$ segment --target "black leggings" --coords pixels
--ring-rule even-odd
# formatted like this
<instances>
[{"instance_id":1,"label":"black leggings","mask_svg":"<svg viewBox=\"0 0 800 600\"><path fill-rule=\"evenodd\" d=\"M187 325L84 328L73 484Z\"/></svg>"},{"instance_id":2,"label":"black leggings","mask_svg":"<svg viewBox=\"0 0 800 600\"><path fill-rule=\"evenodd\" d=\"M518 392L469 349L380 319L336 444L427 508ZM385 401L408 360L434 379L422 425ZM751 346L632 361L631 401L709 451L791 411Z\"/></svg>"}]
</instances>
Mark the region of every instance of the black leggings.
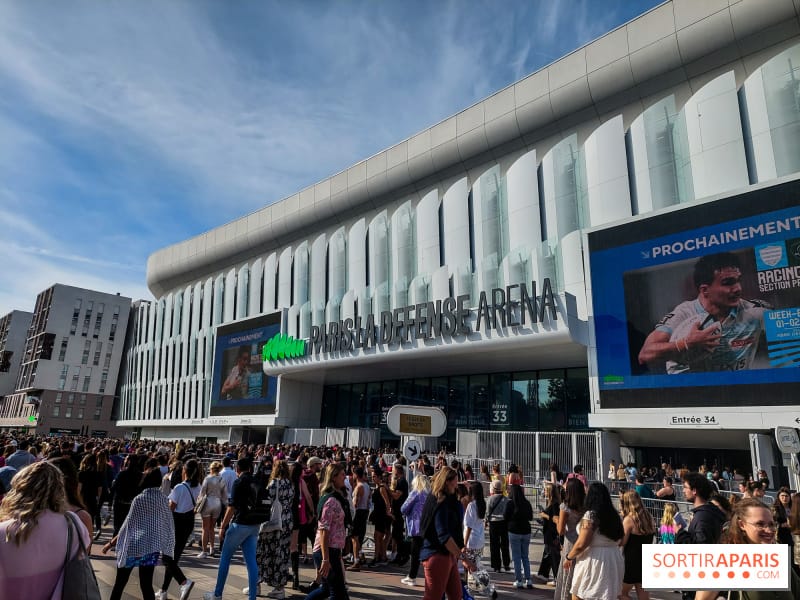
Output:
<instances>
[{"instance_id":1,"label":"black leggings","mask_svg":"<svg viewBox=\"0 0 800 600\"><path fill-rule=\"evenodd\" d=\"M411 560L409 573L408 577L412 579L416 578L418 574L420 563L420 554L423 543L423 537L419 536L413 536L411 539Z\"/></svg>"},{"instance_id":2,"label":"black leggings","mask_svg":"<svg viewBox=\"0 0 800 600\"><path fill-rule=\"evenodd\" d=\"M163 556L162 558L165 568L165 572L164 581L161 587L162 591L167 591L173 578L181 585L187 580L178 564L189 537L193 531L195 520L195 513L191 511L184 513L179 513L173 512L173 517L175 528L175 544L173 557Z\"/></svg>"},{"instance_id":3,"label":"black leggings","mask_svg":"<svg viewBox=\"0 0 800 600\"><path fill-rule=\"evenodd\" d=\"M139 573L139 582L143 600L155 600L155 594L153 588L153 578L155 566L138 567ZM133 568L118 567L116 573L115 582L109 600L121 600L123 592L131 575Z\"/></svg>"}]
</instances>

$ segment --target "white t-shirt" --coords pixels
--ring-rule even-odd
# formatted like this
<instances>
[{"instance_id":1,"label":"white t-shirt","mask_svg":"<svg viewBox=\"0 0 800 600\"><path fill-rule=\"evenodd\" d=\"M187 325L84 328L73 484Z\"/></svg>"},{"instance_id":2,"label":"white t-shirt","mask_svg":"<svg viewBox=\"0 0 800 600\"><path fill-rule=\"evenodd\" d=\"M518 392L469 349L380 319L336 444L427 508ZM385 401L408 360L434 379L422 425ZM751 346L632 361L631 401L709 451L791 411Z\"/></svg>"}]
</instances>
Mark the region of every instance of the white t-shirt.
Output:
<instances>
[{"instance_id":1,"label":"white t-shirt","mask_svg":"<svg viewBox=\"0 0 800 600\"><path fill-rule=\"evenodd\" d=\"M174 487L170 493L168 499L176 504L175 513L186 513L194 510L194 506L201 489L199 485L190 488L189 482L182 482Z\"/></svg>"},{"instance_id":2,"label":"white t-shirt","mask_svg":"<svg viewBox=\"0 0 800 600\"><path fill-rule=\"evenodd\" d=\"M479 518L477 505L475 501L471 501L467 507L464 517L464 537L466 537L466 531L469 527L472 531L466 545L467 549L479 549L483 548L485 542L484 525L484 520Z\"/></svg>"}]
</instances>

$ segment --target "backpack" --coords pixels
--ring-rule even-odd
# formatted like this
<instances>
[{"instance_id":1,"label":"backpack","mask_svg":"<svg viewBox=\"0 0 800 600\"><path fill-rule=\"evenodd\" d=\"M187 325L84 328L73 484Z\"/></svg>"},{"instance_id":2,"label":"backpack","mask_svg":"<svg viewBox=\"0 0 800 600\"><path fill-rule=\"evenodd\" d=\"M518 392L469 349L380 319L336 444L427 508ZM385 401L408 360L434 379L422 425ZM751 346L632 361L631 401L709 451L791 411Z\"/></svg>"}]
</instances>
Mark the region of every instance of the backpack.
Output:
<instances>
[{"instance_id":1,"label":"backpack","mask_svg":"<svg viewBox=\"0 0 800 600\"><path fill-rule=\"evenodd\" d=\"M247 525L260 524L270 520L272 510L272 499L269 492L266 481L260 476L254 476L250 483L250 495L247 502L247 512L242 523Z\"/></svg>"}]
</instances>

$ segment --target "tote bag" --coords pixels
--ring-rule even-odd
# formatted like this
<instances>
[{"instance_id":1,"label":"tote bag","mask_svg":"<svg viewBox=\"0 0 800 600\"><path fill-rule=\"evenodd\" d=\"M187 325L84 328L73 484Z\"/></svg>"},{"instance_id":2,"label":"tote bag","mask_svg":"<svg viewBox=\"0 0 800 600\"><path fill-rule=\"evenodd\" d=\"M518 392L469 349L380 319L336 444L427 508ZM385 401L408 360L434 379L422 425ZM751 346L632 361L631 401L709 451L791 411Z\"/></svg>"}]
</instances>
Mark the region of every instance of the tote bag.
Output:
<instances>
[{"instance_id":1,"label":"tote bag","mask_svg":"<svg viewBox=\"0 0 800 600\"><path fill-rule=\"evenodd\" d=\"M65 516L67 520L68 530L67 550L65 556L63 572L63 585L62 600L101 600L98 584L88 556L87 548L84 547L72 517L68 512ZM70 558L69 556L72 545L73 529L74 527L78 538L78 549L74 557Z\"/></svg>"}]
</instances>

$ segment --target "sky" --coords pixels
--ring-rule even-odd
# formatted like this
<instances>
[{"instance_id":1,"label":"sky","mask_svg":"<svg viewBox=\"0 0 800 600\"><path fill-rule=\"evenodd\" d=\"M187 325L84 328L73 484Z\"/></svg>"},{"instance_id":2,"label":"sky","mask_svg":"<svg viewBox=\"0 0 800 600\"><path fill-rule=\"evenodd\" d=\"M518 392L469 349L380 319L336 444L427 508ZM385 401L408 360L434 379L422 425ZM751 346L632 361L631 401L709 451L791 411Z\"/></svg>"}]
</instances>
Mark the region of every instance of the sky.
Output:
<instances>
[{"instance_id":1,"label":"sky","mask_svg":"<svg viewBox=\"0 0 800 600\"><path fill-rule=\"evenodd\" d=\"M3 239L0 261L0 316L15 309L33 311L37 294L58 282L143 299L153 298L145 284L147 257L157 250L222 225L297 192L419 132L481 100L661 3L654 0L459 0L169 1L143 0L93 1L5 0L0 3L0 229Z\"/></svg>"}]
</instances>

